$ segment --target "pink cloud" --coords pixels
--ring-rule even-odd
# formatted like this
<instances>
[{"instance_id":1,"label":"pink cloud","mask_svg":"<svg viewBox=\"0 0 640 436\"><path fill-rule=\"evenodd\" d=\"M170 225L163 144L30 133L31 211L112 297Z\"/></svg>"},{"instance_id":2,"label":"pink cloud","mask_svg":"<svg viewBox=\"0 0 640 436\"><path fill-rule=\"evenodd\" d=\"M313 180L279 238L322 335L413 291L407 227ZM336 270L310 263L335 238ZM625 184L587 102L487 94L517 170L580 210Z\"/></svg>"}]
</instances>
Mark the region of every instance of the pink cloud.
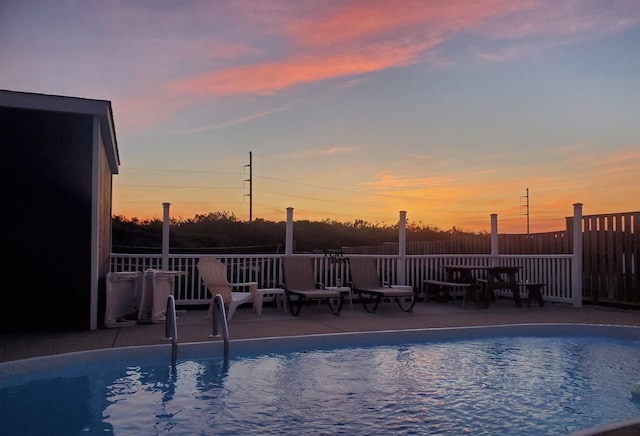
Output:
<instances>
[{"instance_id":1,"label":"pink cloud","mask_svg":"<svg viewBox=\"0 0 640 436\"><path fill-rule=\"evenodd\" d=\"M171 83L168 88L173 91L200 97L242 94L268 95L290 87L329 79L350 77L414 63L418 54L424 54L430 61L442 64L429 50L460 31L476 32L492 38L520 39L532 35L573 35L591 31L596 27L608 29L620 25L619 20L599 18L578 2L567 6L550 8L548 2L532 1L493 0L484 2L425 2L421 1L352 3L339 3L337 7L320 7L302 18L284 19L280 16L272 18L282 24L281 30L275 36L284 38L286 48L280 59L220 69ZM525 55L529 51L540 52L547 46L543 43L528 42L509 48L502 48L494 53L477 51L478 58L487 61L497 61ZM247 47L223 47L222 53L251 52ZM274 28L268 26L270 37L274 37Z\"/></svg>"},{"instance_id":2,"label":"pink cloud","mask_svg":"<svg viewBox=\"0 0 640 436\"><path fill-rule=\"evenodd\" d=\"M432 1L374 2L346 3L322 15L292 21L285 29L292 40L311 46L325 47L360 40L383 38L406 38L407 33L412 33L417 38L424 38L430 35L438 39L447 33L475 26L477 22L488 17L501 16L520 10L529 8L533 1L515 2L508 0L494 0L482 2Z\"/></svg>"},{"instance_id":3,"label":"pink cloud","mask_svg":"<svg viewBox=\"0 0 640 436\"><path fill-rule=\"evenodd\" d=\"M350 53L325 56L294 58L285 61L243 66L217 71L197 77L175 82L169 85L169 89L175 92L201 96L219 96L239 94L255 94L268 95L292 86L324 80L374 72L395 66L409 64L414 54L426 47L418 44L401 47L397 46L382 46L376 51L366 50L360 53Z\"/></svg>"},{"instance_id":4,"label":"pink cloud","mask_svg":"<svg viewBox=\"0 0 640 436\"><path fill-rule=\"evenodd\" d=\"M494 62L541 53L550 47L571 42L576 38L601 34L630 25L634 20L619 15L626 6L604 15L583 2L566 1L559 5L553 2L530 0L521 1L495 0L480 2L454 1L406 1L400 3L391 1L323 3L318 5L279 3L271 7L261 6L259 16L255 10L233 15L240 28L251 24L255 26L248 40L239 42L197 38L197 44L185 45L183 54L178 56L181 62L198 66L191 69L192 75L184 79L166 79L150 97L153 102L160 94L176 111L205 98L241 95L271 95L293 87L341 78L337 86L365 80L367 75L391 68L408 66L421 61L439 67L453 65L441 43L462 32L479 35L484 40L503 39L511 43L497 47L488 47L471 42L468 48L475 61ZM229 67L230 60L242 58L245 64ZM184 53L200 52L193 60L185 59ZM208 63L201 60L219 60Z\"/></svg>"}]
</instances>

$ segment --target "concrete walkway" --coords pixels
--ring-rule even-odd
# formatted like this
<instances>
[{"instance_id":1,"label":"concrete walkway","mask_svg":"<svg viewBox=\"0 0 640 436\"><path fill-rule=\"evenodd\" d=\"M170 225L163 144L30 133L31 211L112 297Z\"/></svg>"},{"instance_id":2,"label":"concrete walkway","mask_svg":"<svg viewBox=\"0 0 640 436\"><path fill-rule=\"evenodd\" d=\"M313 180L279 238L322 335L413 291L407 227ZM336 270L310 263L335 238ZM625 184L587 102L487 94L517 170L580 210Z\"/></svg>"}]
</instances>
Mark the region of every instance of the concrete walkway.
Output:
<instances>
[{"instance_id":1,"label":"concrete walkway","mask_svg":"<svg viewBox=\"0 0 640 436\"><path fill-rule=\"evenodd\" d=\"M325 304L303 307L299 317L293 317L288 313L269 306L264 307L261 318L254 313L251 306L239 307L229 325L230 339L238 339L331 333L494 325L533 323L578 323L640 326L640 310L626 310L593 306L575 308L565 305L547 303L545 307L515 308L512 301L505 300L493 303L489 309L463 308L458 300L446 304L417 302L412 313L404 313L393 303L383 303L376 314L367 314L359 304L354 304L353 311L347 303L339 316L331 315ZM159 344L165 344L165 324L141 324L132 326L92 331L0 334L0 361L16 360L39 356L94 349ZM212 321L206 319L206 309L182 311L178 312L178 342L184 343L220 340L208 338L212 331Z\"/></svg>"}]
</instances>

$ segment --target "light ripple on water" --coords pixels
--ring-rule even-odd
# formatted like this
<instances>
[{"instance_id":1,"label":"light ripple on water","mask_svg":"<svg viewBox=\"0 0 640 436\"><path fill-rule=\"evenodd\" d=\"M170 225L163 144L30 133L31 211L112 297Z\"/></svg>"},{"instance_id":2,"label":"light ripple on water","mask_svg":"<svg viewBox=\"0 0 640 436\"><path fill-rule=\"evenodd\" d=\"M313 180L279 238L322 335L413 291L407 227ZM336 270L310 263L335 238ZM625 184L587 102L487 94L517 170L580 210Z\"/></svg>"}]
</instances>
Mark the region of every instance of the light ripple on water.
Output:
<instances>
[{"instance_id":1,"label":"light ripple on water","mask_svg":"<svg viewBox=\"0 0 640 436\"><path fill-rule=\"evenodd\" d=\"M77 376L54 388L46 381L32 381L26 390L69 389L71 381L88 390L83 407L76 407L78 423L67 423L60 428L68 432L112 431L116 433L245 434L363 434L561 434L640 416L640 409L628 390L640 379L640 347L637 342L596 339L554 338L493 338L480 340L289 353L232 360L228 366L217 360L180 362L174 370L167 367L131 367L124 371L113 368L105 369L98 378ZM0 389L0 404L4 406L28 401L20 396L24 388ZM11 422L2 422L4 429L13 429ZM31 419L47 419L46 414Z\"/></svg>"}]
</instances>

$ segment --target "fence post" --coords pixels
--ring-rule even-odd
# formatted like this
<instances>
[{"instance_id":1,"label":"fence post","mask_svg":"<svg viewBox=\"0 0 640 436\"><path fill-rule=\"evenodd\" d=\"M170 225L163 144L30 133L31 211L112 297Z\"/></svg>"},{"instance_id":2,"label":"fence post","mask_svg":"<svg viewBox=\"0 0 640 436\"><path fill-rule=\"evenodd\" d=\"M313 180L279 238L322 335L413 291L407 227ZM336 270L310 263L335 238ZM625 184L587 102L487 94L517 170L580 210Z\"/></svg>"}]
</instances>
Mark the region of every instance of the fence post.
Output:
<instances>
[{"instance_id":1,"label":"fence post","mask_svg":"<svg viewBox=\"0 0 640 436\"><path fill-rule=\"evenodd\" d=\"M571 264L571 295L574 307L582 307L582 297L583 291L582 287L583 283L583 267L582 263L583 259L583 239L582 228L583 224L582 213L582 203L574 203L573 230L573 256Z\"/></svg>"},{"instance_id":2,"label":"fence post","mask_svg":"<svg viewBox=\"0 0 640 436\"><path fill-rule=\"evenodd\" d=\"M499 253L498 225L498 221L497 219L498 215L494 213L490 215L491 221L491 260L492 266L497 265L497 260Z\"/></svg>"},{"instance_id":3,"label":"fence post","mask_svg":"<svg viewBox=\"0 0 640 436\"><path fill-rule=\"evenodd\" d=\"M292 255L293 251L293 207L287 207L286 211L287 211L286 231L285 244L285 255Z\"/></svg>"},{"instance_id":4,"label":"fence post","mask_svg":"<svg viewBox=\"0 0 640 436\"><path fill-rule=\"evenodd\" d=\"M399 232L398 257L397 264L398 275L397 279L398 281L397 285L405 285L406 281L406 211L399 211L399 224L398 228Z\"/></svg>"},{"instance_id":5,"label":"fence post","mask_svg":"<svg viewBox=\"0 0 640 436\"><path fill-rule=\"evenodd\" d=\"M169 235L170 231L169 218L169 211L170 203L165 202L163 205L163 216L162 239L162 269L167 271L169 268Z\"/></svg>"}]
</instances>

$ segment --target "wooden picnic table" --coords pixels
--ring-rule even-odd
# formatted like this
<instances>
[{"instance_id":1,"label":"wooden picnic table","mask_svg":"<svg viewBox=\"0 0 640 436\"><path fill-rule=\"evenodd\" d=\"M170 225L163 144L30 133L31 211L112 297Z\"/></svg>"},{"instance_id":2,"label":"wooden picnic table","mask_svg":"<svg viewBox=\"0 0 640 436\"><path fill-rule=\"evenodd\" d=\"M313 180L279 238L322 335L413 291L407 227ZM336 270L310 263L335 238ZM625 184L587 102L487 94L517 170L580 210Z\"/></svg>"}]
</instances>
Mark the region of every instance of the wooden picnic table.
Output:
<instances>
[{"instance_id":1,"label":"wooden picnic table","mask_svg":"<svg viewBox=\"0 0 640 436\"><path fill-rule=\"evenodd\" d=\"M493 297L495 290L504 289L512 290L512 292L516 307L522 307L519 291L519 285L517 279L517 275L521 268L516 266L492 266L470 265L444 265L443 268L446 272L447 282L460 283L465 283L471 285L477 285L477 281L473 274L474 271L480 271L485 273L486 277L486 284L483 288L480 296L482 308L488 308Z\"/></svg>"}]
</instances>

